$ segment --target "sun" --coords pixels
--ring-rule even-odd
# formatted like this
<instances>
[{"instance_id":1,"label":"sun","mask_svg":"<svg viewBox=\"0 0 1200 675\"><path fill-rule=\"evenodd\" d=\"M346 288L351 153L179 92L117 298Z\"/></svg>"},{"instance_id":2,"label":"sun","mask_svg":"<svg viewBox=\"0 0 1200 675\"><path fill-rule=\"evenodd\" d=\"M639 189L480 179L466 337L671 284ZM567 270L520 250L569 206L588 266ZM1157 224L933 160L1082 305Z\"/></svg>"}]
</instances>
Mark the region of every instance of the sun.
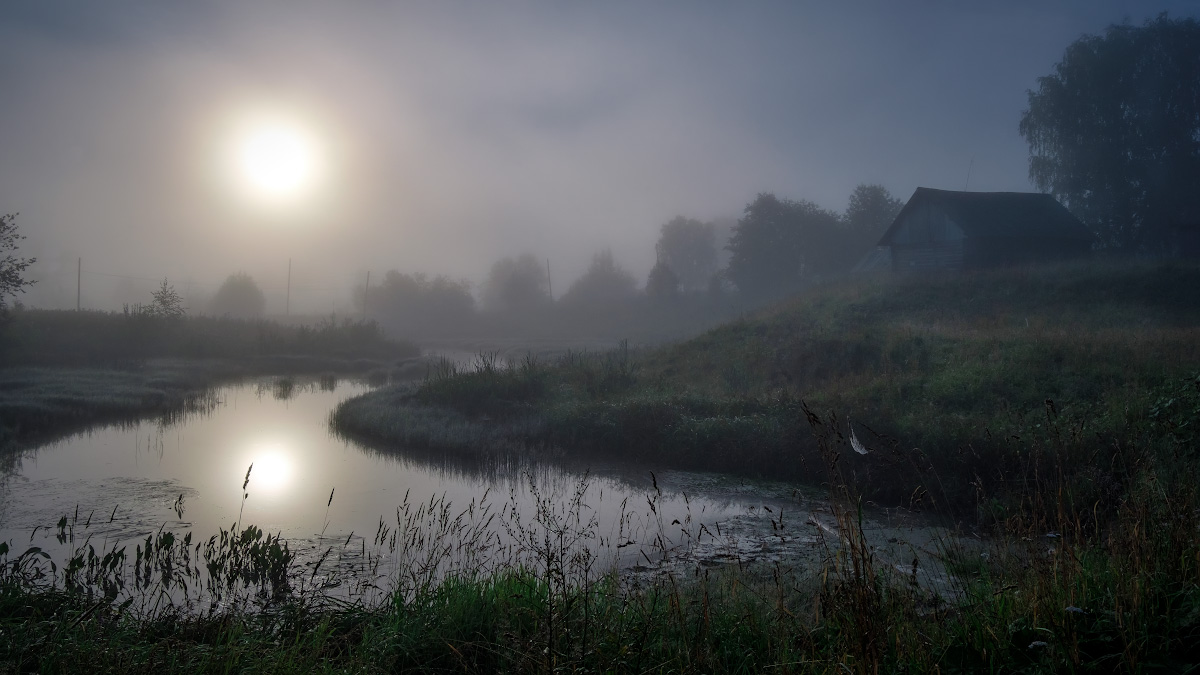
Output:
<instances>
[{"instance_id":1,"label":"sun","mask_svg":"<svg viewBox=\"0 0 1200 675\"><path fill-rule=\"evenodd\" d=\"M237 134L233 146L233 162L239 184L254 196L269 201L283 201L297 199L313 188L319 177L321 165L319 145L313 133L297 122L285 119L264 118L244 124Z\"/></svg>"}]
</instances>

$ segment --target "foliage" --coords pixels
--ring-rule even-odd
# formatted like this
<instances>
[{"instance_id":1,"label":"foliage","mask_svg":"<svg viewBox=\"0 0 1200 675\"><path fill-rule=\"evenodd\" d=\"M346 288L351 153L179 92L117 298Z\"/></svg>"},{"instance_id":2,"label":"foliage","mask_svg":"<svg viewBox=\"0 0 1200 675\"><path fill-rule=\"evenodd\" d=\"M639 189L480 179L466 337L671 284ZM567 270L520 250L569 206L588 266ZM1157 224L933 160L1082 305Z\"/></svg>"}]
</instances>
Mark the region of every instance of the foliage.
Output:
<instances>
[{"instance_id":1,"label":"foliage","mask_svg":"<svg viewBox=\"0 0 1200 675\"><path fill-rule=\"evenodd\" d=\"M475 302L467 282L454 280L440 275L430 278L422 273L406 274L391 269L384 276L382 283L377 287L370 289L370 312L392 330L406 335L436 327L447 330L467 324L474 315Z\"/></svg>"},{"instance_id":2,"label":"foliage","mask_svg":"<svg viewBox=\"0 0 1200 675\"><path fill-rule=\"evenodd\" d=\"M483 306L490 311L526 313L547 307L551 301L547 273L542 263L532 254L526 253L519 256L502 258L495 263L491 269L483 290Z\"/></svg>"},{"instance_id":3,"label":"foliage","mask_svg":"<svg viewBox=\"0 0 1200 675\"><path fill-rule=\"evenodd\" d=\"M158 288L152 292L152 302L144 307L144 311L151 316L168 319L177 319L183 317L186 313L183 303L183 298L168 281L165 277Z\"/></svg>"},{"instance_id":4,"label":"foliage","mask_svg":"<svg viewBox=\"0 0 1200 675\"><path fill-rule=\"evenodd\" d=\"M563 305L575 309L610 309L615 306L627 303L635 297L637 284L632 275L615 263L611 250L606 250L594 255L590 266L583 276L575 281L560 300Z\"/></svg>"},{"instance_id":5,"label":"foliage","mask_svg":"<svg viewBox=\"0 0 1200 675\"><path fill-rule=\"evenodd\" d=\"M28 258L16 257L15 252L19 247L18 242L25 238L19 232L15 221L17 214L0 215L0 255L4 255L0 260L0 314L6 309L5 298L23 292L25 288L35 283L34 280L26 279L24 275L26 269L32 264L36 262L36 258Z\"/></svg>"},{"instance_id":6,"label":"foliage","mask_svg":"<svg viewBox=\"0 0 1200 675\"><path fill-rule=\"evenodd\" d=\"M684 291L704 290L717 270L717 255L715 229L713 224L687 218L683 216L678 216L662 225L659 239L655 247L658 263L673 272Z\"/></svg>"},{"instance_id":7,"label":"foliage","mask_svg":"<svg viewBox=\"0 0 1200 675\"><path fill-rule=\"evenodd\" d=\"M746 208L727 247L731 254L726 274L742 293L752 298L778 297L798 289L815 276L838 271L845 266L844 248L840 240L840 220L838 215L823 209L811 202L780 199L769 193L761 193Z\"/></svg>"},{"instance_id":8,"label":"foliage","mask_svg":"<svg viewBox=\"0 0 1200 675\"><path fill-rule=\"evenodd\" d=\"M1069 46L1052 74L1039 78L1037 91L1028 92L1029 107L1023 114L1018 128L1030 147L1030 178L1038 188L1052 193L1095 230L1103 246L1128 251L1158 250L1169 244L1170 227L1200 222L1200 194L1194 187L1200 179L1200 23L1193 19L1172 20L1163 15L1139 27L1127 24L1109 26L1103 35L1086 35Z\"/></svg>"},{"instance_id":9,"label":"foliage","mask_svg":"<svg viewBox=\"0 0 1200 675\"><path fill-rule=\"evenodd\" d=\"M904 205L904 201L893 197L887 189L880 185L859 184L850 196L843 218L844 225L852 238L856 247L866 250L875 245L894 220Z\"/></svg>"},{"instance_id":10,"label":"foliage","mask_svg":"<svg viewBox=\"0 0 1200 675\"><path fill-rule=\"evenodd\" d=\"M657 300L674 299L680 293L680 279L670 268L660 260L652 269L648 277L645 289L647 296Z\"/></svg>"},{"instance_id":11,"label":"foliage","mask_svg":"<svg viewBox=\"0 0 1200 675\"><path fill-rule=\"evenodd\" d=\"M249 319L260 318L265 314L266 302L264 293L252 277L246 273L236 273L228 277L217 291L210 304L211 311L218 316L227 316L233 318Z\"/></svg>"}]
</instances>

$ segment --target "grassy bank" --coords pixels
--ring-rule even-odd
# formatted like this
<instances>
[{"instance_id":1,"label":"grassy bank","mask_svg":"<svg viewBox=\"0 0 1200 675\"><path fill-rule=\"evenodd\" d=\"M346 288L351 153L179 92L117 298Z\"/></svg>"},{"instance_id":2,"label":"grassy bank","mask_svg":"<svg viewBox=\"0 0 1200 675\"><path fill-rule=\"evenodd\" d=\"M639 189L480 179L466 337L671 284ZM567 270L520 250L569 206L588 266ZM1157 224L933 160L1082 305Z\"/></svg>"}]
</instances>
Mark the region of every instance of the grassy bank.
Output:
<instances>
[{"instance_id":1,"label":"grassy bank","mask_svg":"<svg viewBox=\"0 0 1200 675\"><path fill-rule=\"evenodd\" d=\"M0 323L0 367L40 365L51 366L118 365L150 359L250 359L268 357L310 357L334 360L390 360L417 355L418 349L410 343L388 339L376 323L331 318L308 325L285 325L265 320L246 320L200 316L171 318L139 313L49 310L15 310Z\"/></svg>"},{"instance_id":2,"label":"grassy bank","mask_svg":"<svg viewBox=\"0 0 1200 675\"><path fill-rule=\"evenodd\" d=\"M996 497L1024 479L1042 457L1069 455L1082 464L1112 466L1126 446L1167 448L1184 442L1196 419L1194 379L1200 371L1200 269L1180 266L1124 266L1012 271L939 279L885 279L814 290L785 304L712 330L696 339L653 351L620 350L604 354L576 353L545 362L500 363L484 354L468 369L443 363L420 388L385 390L346 403L335 413L335 427L348 435L373 443L473 452L522 444L533 451L634 458L653 464L794 479L819 479L821 466L808 418L814 410L838 429L844 463L868 498L895 504L931 496L963 510L977 507L981 496ZM849 452L851 434L868 453Z\"/></svg>"},{"instance_id":3,"label":"grassy bank","mask_svg":"<svg viewBox=\"0 0 1200 675\"><path fill-rule=\"evenodd\" d=\"M210 387L240 378L267 375L306 375L387 372L419 353L414 345L386 339L374 324L326 321L315 326L286 326L264 321L245 321L200 317L175 319L110 313L24 310L11 313L0 326L0 451L25 448L85 429L90 425L175 415L204 405Z\"/></svg>"}]
</instances>

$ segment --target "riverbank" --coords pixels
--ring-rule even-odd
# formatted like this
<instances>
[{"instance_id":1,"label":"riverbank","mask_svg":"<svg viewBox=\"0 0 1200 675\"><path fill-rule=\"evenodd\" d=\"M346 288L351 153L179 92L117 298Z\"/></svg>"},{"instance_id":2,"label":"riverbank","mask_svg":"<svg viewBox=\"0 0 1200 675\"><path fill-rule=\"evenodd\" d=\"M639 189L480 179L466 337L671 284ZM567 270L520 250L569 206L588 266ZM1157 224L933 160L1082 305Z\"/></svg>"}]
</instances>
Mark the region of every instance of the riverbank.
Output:
<instances>
[{"instance_id":1,"label":"riverbank","mask_svg":"<svg viewBox=\"0 0 1200 675\"><path fill-rule=\"evenodd\" d=\"M816 482L828 480L817 436L833 437L840 470L851 474L865 498L883 503L954 509L959 515L981 509L980 518L1002 519L1014 496L1011 489L1049 459L1074 468L1117 465L1129 447L1168 451L1189 437L1178 432L1195 423L1193 381L1200 369L1200 270L1193 266L1125 266L1001 271L954 278L877 280L816 289L784 304L718 328L692 340L659 349L569 353L555 358L505 361L484 353L469 367L444 361L421 386L384 389L342 404L332 420L338 432L374 446L470 453L497 451L630 458L653 465ZM1113 478L1109 473L1072 479L1080 503L1094 501L1086 486Z\"/></svg>"},{"instance_id":2,"label":"riverbank","mask_svg":"<svg viewBox=\"0 0 1200 675\"><path fill-rule=\"evenodd\" d=\"M25 449L84 430L91 425L118 423L153 417L171 417L204 406L207 393L216 385L249 377L347 375L368 377L385 384L393 375L416 376L425 369L415 363L420 350L410 343L387 339L374 324L331 320L312 326L287 326L265 321L246 321L203 317L167 318L111 313L22 310L10 314L0 326L0 452Z\"/></svg>"}]
</instances>

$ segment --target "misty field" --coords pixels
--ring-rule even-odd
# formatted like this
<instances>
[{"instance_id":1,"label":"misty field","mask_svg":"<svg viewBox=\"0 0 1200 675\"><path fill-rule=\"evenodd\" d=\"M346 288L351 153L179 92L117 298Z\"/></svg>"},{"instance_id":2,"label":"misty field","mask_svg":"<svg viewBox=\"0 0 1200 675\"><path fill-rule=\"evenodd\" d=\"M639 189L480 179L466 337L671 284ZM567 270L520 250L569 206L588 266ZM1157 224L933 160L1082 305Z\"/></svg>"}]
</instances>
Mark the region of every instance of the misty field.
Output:
<instances>
[{"instance_id":1,"label":"misty field","mask_svg":"<svg viewBox=\"0 0 1200 675\"><path fill-rule=\"evenodd\" d=\"M1178 671L1200 659L1200 473L1195 434L1200 418L1200 268L1181 265L1082 265L937 278L881 279L823 287L678 344L505 361L484 352L469 365L431 361L423 381L384 387L343 404L330 422L338 432L384 452L492 455L581 462L625 457L651 468L683 467L812 483L826 491L836 527L823 541L821 565L698 565L688 571L639 576L600 567L591 553L586 504L551 505L512 527L523 553L488 548L450 509L429 508L376 533L376 545L404 550L409 567L374 590L333 600L304 583L316 576L282 541L246 524L206 541L148 540L131 566L126 554L78 546L75 558L54 569L35 552L4 551L0 561L0 661L20 670L63 671L83 661L121 672L221 670L488 672L943 672L988 670L1045 672ZM950 532L932 550L946 578L937 588L921 583L917 565L886 565L862 530L865 507L907 509L945 523ZM212 578L241 602L184 609L150 600L182 580L196 593L211 592ZM452 567L450 551L473 551L470 565ZM128 604L113 601L131 586L144 589ZM59 525L65 538L83 526L65 518Z\"/></svg>"}]
</instances>

